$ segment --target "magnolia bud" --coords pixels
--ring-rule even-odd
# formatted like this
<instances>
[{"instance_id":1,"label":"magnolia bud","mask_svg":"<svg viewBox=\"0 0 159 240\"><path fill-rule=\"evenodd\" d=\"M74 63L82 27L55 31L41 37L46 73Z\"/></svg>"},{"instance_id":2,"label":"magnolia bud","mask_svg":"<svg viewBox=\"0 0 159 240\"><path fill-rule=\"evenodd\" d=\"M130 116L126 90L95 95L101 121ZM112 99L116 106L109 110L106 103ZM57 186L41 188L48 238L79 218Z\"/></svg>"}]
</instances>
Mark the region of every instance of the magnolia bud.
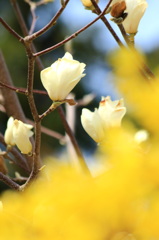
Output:
<instances>
[{"instance_id":1,"label":"magnolia bud","mask_svg":"<svg viewBox=\"0 0 159 240\"><path fill-rule=\"evenodd\" d=\"M50 98L54 101L64 100L70 92L85 74L83 74L86 65L83 63L78 62L80 61L73 60L73 58L71 54L67 52L68 53L65 53L64 57L59 59L55 62L49 67L41 71L41 80L44 87L47 91Z\"/></svg>"},{"instance_id":2,"label":"magnolia bud","mask_svg":"<svg viewBox=\"0 0 159 240\"><path fill-rule=\"evenodd\" d=\"M83 4L86 8L92 8L93 6L92 2L90 1L92 0L81 0ZM97 4L99 1L99 0L95 0Z\"/></svg>"},{"instance_id":3,"label":"magnolia bud","mask_svg":"<svg viewBox=\"0 0 159 240\"><path fill-rule=\"evenodd\" d=\"M122 17L123 14L126 9L126 5L125 1L121 1L123 2L115 3L112 7L111 12L111 16L115 17L116 18Z\"/></svg>"},{"instance_id":4,"label":"magnolia bud","mask_svg":"<svg viewBox=\"0 0 159 240\"><path fill-rule=\"evenodd\" d=\"M7 124L7 128L5 132L4 139L7 145L11 145L12 146L16 145L23 154L27 154L31 152L32 150L32 145L29 139L33 134L34 133L30 130L34 127L33 126L29 124L25 124L21 121L16 119L14 121L13 117L10 117Z\"/></svg>"}]
</instances>

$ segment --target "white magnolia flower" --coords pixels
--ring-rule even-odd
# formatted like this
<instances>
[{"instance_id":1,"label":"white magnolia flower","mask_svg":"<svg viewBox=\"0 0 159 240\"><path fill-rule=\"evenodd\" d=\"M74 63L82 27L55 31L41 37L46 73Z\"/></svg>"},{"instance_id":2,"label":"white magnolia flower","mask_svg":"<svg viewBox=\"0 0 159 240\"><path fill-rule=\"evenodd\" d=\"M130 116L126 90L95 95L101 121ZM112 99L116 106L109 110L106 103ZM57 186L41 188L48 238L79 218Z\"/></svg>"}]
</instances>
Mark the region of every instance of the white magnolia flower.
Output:
<instances>
[{"instance_id":1,"label":"white magnolia flower","mask_svg":"<svg viewBox=\"0 0 159 240\"><path fill-rule=\"evenodd\" d=\"M104 138L106 130L111 127L119 127L121 123L121 121L126 112L126 107L125 109L124 104L122 99L120 100L112 101L109 96L105 98L103 96L99 106L100 107L93 112L89 110L84 108L82 111L81 120L83 127L88 134L97 142L101 142Z\"/></svg>"},{"instance_id":2,"label":"white magnolia flower","mask_svg":"<svg viewBox=\"0 0 159 240\"><path fill-rule=\"evenodd\" d=\"M106 98L102 97L101 101L99 105L98 111L100 116L104 123L105 128L114 127L120 126L121 125L121 121L126 112L126 108L124 107L124 103L123 99L112 101L110 97L108 95Z\"/></svg>"},{"instance_id":3,"label":"white magnolia flower","mask_svg":"<svg viewBox=\"0 0 159 240\"><path fill-rule=\"evenodd\" d=\"M126 0L126 11L128 14L124 21L123 20L123 25L125 29L126 32L130 34L134 34L137 33L138 29L138 26L142 17L143 16L148 5L146 1L147 0Z\"/></svg>"},{"instance_id":4,"label":"white magnolia flower","mask_svg":"<svg viewBox=\"0 0 159 240\"><path fill-rule=\"evenodd\" d=\"M85 64L73 59L72 55L69 52L65 53L64 57L59 59L55 62L49 67L41 71L41 80L44 87L47 91L49 96L53 101L64 100L70 92L85 74L82 73L85 69Z\"/></svg>"},{"instance_id":5,"label":"white magnolia flower","mask_svg":"<svg viewBox=\"0 0 159 240\"><path fill-rule=\"evenodd\" d=\"M122 22L126 32L130 34L136 34L138 29L138 26L142 17L143 16L146 9L148 5L146 1L147 0L113 0L110 6L112 6L111 7L113 11L113 6L115 7L114 3L115 5L116 3L116 10L115 8L113 12L115 12L117 16L121 10L119 6L119 4L117 8L117 3L123 3L124 1L126 5L126 10L125 8L123 13L122 11L120 18L125 13L127 13L127 16L123 19L124 21ZM123 5L121 4L121 9Z\"/></svg>"},{"instance_id":6,"label":"white magnolia flower","mask_svg":"<svg viewBox=\"0 0 159 240\"><path fill-rule=\"evenodd\" d=\"M21 121L16 119L14 121L13 117L10 117L7 124L7 128L4 135L4 139L7 145L11 145L12 146L17 145L17 146L23 154L27 154L31 152L32 150L32 145L29 139L33 134L34 133L30 130L34 127L33 126L29 124L25 124Z\"/></svg>"},{"instance_id":7,"label":"white magnolia flower","mask_svg":"<svg viewBox=\"0 0 159 240\"><path fill-rule=\"evenodd\" d=\"M93 112L85 108L82 110L81 121L82 125L86 132L90 135L93 140L97 142L101 142L104 137L104 128L102 120L100 117L98 110L99 109L95 109L95 111Z\"/></svg>"}]
</instances>

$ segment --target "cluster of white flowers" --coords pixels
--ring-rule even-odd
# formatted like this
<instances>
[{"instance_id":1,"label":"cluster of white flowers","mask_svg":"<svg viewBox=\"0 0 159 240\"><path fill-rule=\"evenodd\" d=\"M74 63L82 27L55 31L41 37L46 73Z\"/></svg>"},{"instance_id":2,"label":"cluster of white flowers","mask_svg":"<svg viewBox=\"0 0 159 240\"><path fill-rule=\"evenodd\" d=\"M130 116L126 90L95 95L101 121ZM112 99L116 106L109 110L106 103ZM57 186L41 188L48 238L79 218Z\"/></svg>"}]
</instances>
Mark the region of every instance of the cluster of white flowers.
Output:
<instances>
[{"instance_id":1,"label":"cluster of white flowers","mask_svg":"<svg viewBox=\"0 0 159 240\"><path fill-rule=\"evenodd\" d=\"M33 132L30 130L34 127L32 125L23 123L22 121L15 119L12 117L10 117L7 124L7 128L5 132L4 139L7 145L12 146L16 145L23 154L27 154L31 153L32 149L32 145L29 138L33 135Z\"/></svg>"},{"instance_id":2,"label":"cluster of white flowers","mask_svg":"<svg viewBox=\"0 0 159 240\"><path fill-rule=\"evenodd\" d=\"M82 73L85 69L85 64L78 61L74 60L71 54L67 52L64 56L63 58L59 59L55 62L49 67L41 71L41 80L43 85L47 91L49 96L53 101L57 101L64 100L70 92L85 74ZM4 138L5 142L8 146L12 146L16 145L23 154L29 154L32 150L32 145L29 138L33 135L33 132L30 130L34 127L32 125L26 124L21 121L16 119L14 121L13 117L10 117L7 124L7 128L5 132Z\"/></svg>"},{"instance_id":3,"label":"cluster of white flowers","mask_svg":"<svg viewBox=\"0 0 159 240\"><path fill-rule=\"evenodd\" d=\"M72 55L70 53L66 52L64 56L56 61L49 67L41 71L41 80L44 87L47 91L49 96L52 101L60 101L64 100L70 92L76 85L85 74L83 73L85 69L85 64L73 59ZM101 142L105 136L105 132L107 128L116 126L120 126L121 121L126 111L126 109L123 104L123 100L112 101L109 96L102 99L99 105L99 108L92 112L87 109L82 109L81 121L84 128L87 133L97 142ZM110 13L114 19L123 18L122 22L126 32L130 34L136 34L138 27L140 21L147 7L147 3L146 0L112 0L110 7ZM32 125L26 124L16 119L14 120L11 116L8 121L7 128L4 137L4 139L7 145L12 146L16 145L23 154L29 154L32 150L32 145L29 138L34 134L31 130L33 127ZM90 7L93 3L89 0L82 0L82 2L86 7Z\"/></svg>"}]
</instances>

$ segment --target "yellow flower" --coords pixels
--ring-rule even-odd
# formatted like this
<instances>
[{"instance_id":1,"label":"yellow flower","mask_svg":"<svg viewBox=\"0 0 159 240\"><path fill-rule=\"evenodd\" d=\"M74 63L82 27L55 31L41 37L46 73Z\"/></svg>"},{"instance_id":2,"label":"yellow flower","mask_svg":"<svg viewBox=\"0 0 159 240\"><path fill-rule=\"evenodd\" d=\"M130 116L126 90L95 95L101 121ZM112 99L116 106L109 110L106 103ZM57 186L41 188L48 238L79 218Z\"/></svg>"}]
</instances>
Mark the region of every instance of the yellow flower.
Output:
<instances>
[{"instance_id":1,"label":"yellow flower","mask_svg":"<svg viewBox=\"0 0 159 240\"><path fill-rule=\"evenodd\" d=\"M83 126L85 130L96 142L100 142L104 139L105 133L106 130L111 127L116 127L120 126L121 122L122 119L126 112L126 107L125 109L123 101L122 99L114 101L111 100L109 96L106 97L102 97L101 101L99 105L99 108L92 112L87 109L83 109L82 111L81 120Z\"/></svg>"},{"instance_id":2,"label":"yellow flower","mask_svg":"<svg viewBox=\"0 0 159 240\"><path fill-rule=\"evenodd\" d=\"M85 69L85 64L73 59L72 55L70 53L66 52L63 58L60 58L49 67L41 71L41 80L44 87L47 91L49 96L53 101L64 100L70 92L85 74L82 73Z\"/></svg>"},{"instance_id":3,"label":"yellow flower","mask_svg":"<svg viewBox=\"0 0 159 240\"><path fill-rule=\"evenodd\" d=\"M143 55L136 51L131 51L127 49L123 49L116 52L113 58L112 63L116 74L115 79L117 84L120 91L124 97L125 101L127 102L129 113L131 113L134 119L146 130L151 133L155 134L155 135L159 133L159 111L155 110L159 108L159 78L150 79L144 67L146 62Z\"/></svg>"},{"instance_id":4,"label":"yellow flower","mask_svg":"<svg viewBox=\"0 0 159 240\"><path fill-rule=\"evenodd\" d=\"M25 124L21 121L16 119L14 121L13 117L10 117L7 124L7 128L5 132L4 139L7 145L11 145L12 146L16 145L23 154L27 154L31 152L32 150L32 145L29 139L33 134L34 133L30 130L34 127L33 126L29 124Z\"/></svg>"}]
</instances>

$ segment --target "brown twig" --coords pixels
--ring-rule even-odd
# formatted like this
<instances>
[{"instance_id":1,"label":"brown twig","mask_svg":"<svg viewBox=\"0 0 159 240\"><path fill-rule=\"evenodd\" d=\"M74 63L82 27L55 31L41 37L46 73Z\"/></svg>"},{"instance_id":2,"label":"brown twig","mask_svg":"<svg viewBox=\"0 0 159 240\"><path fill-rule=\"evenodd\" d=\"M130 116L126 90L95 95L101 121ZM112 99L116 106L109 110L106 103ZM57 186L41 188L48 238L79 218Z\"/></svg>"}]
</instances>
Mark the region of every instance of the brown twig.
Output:
<instances>
[{"instance_id":1,"label":"brown twig","mask_svg":"<svg viewBox=\"0 0 159 240\"><path fill-rule=\"evenodd\" d=\"M88 28L101 18L101 17L104 13L103 11L101 14L88 24L83 27L71 35L65 39L58 43L53 46L39 52L35 53L34 54L35 57L43 55L60 47L66 43L67 42L77 37L77 36Z\"/></svg>"},{"instance_id":2,"label":"brown twig","mask_svg":"<svg viewBox=\"0 0 159 240\"><path fill-rule=\"evenodd\" d=\"M0 173L0 180L10 187L11 188L15 190L21 191L20 190L20 185L16 183L11 179L7 176L5 175L1 172Z\"/></svg>"},{"instance_id":3,"label":"brown twig","mask_svg":"<svg viewBox=\"0 0 159 240\"><path fill-rule=\"evenodd\" d=\"M63 103L64 102L57 102L56 104L56 102L52 104L43 114L39 116L40 120L41 120L49 114L54 111L57 107Z\"/></svg>"},{"instance_id":4,"label":"brown twig","mask_svg":"<svg viewBox=\"0 0 159 240\"><path fill-rule=\"evenodd\" d=\"M43 126L41 126L41 132L47 135L62 141L64 142L64 136L63 135L59 133L49 129ZM28 123L34 126L35 123L31 120L29 119L27 119L27 123Z\"/></svg>"},{"instance_id":5,"label":"brown twig","mask_svg":"<svg viewBox=\"0 0 159 240\"><path fill-rule=\"evenodd\" d=\"M4 97L4 106L8 115L9 116L13 116L13 117L22 121L25 122L25 117L24 113L20 104L17 96L15 92L11 91L7 91L9 90L5 88L2 88L1 90ZM12 81L4 58L2 52L0 52L0 84L3 85L8 85L12 87Z\"/></svg>"},{"instance_id":6,"label":"brown twig","mask_svg":"<svg viewBox=\"0 0 159 240\"><path fill-rule=\"evenodd\" d=\"M33 118L35 122L35 146L33 154L33 159L34 165L33 167L34 171L35 176L41 164L40 157L41 136L41 122L38 113L35 103L33 93L34 74L34 67L35 59L32 53L32 50L30 44L26 43L25 44L26 50L28 58L28 68L27 87L27 95L28 101L31 111Z\"/></svg>"},{"instance_id":7,"label":"brown twig","mask_svg":"<svg viewBox=\"0 0 159 240\"><path fill-rule=\"evenodd\" d=\"M30 42L37 38L47 31L54 25L55 25L57 20L60 16L64 10L69 1L70 0L66 0L64 5L61 6L61 7L56 14L47 25L43 27L43 28L36 32L31 35L27 36L25 40L29 42Z\"/></svg>"},{"instance_id":8,"label":"brown twig","mask_svg":"<svg viewBox=\"0 0 159 240\"><path fill-rule=\"evenodd\" d=\"M17 2L17 0L10 0L12 4L14 10L19 24L21 28L23 35L26 36L30 33L29 32L23 17L21 11ZM43 68L42 62L41 62L40 58L36 58L36 63L39 69L42 70ZM31 47L33 52L37 52L35 47L34 44L31 43Z\"/></svg>"},{"instance_id":9,"label":"brown twig","mask_svg":"<svg viewBox=\"0 0 159 240\"><path fill-rule=\"evenodd\" d=\"M19 88L9 85L8 85L4 83L0 82L0 86L1 86L8 89L9 90L17 92L15 93L20 93L26 95L27 95L27 89L25 88L21 88L17 87ZM36 94L44 95L48 95L48 93L46 91L42 90L33 89L33 93Z\"/></svg>"},{"instance_id":10,"label":"brown twig","mask_svg":"<svg viewBox=\"0 0 159 240\"><path fill-rule=\"evenodd\" d=\"M49 129L43 126L41 126L41 132L47 135L55 138L59 140L64 141L63 138L64 140L64 136L60 134L59 133ZM14 91L18 93L26 94L26 89L24 88L18 88L10 86L0 82L0 85L6 88L8 88L8 90ZM34 88L33 93L36 94L47 95L49 94L45 91L39 90L35 90ZM30 124L34 126L34 122L29 119L26 119L26 121Z\"/></svg>"},{"instance_id":11,"label":"brown twig","mask_svg":"<svg viewBox=\"0 0 159 240\"><path fill-rule=\"evenodd\" d=\"M2 24L8 31L9 32L16 38L21 42L22 38L19 34L12 29L0 16L0 21Z\"/></svg>"},{"instance_id":12,"label":"brown twig","mask_svg":"<svg viewBox=\"0 0 159 240\"><path fill-rule=\"evenodd\" d=\"M119 46L123 46L123 44L119 38L116 33L113 29L104 15L103 15L100 17L103 22L107 28L110 32L111 34L114 38L118 44ZM106 11L108 8L111 2L111 0L106 7L107 8L103 10L105 11L101 11L101 10L95 0L91 0L92 3L95 9L95 13L99 15L103 12L107 12Z\"/></svg>"},{"instance_id":13,"label":"brown twig","mask_svg":"<svg viewBox=\"0 0 159 240\"><path fill-rule=\"evenodd\" d=\"M30 9L32 17L32 23L29 31L29 35L31 35L34 31L37 19L37 17L35 13L35 8L31 8L33 7L31 5Z\"/></svg>"},{"instance_id":14,"label":"brown twig","mask_svg":"<svg viewBox=\"0 0 159 240\"><path fill-rule=\"evenodd\" d=\"M28 35L28 29L27 28L21 12L21 11L17 2L17 0L10 0L11 3L14 9L19 23L21 27L22 33L23 31L24 36Z\"/></svg>"}]
</instances>

